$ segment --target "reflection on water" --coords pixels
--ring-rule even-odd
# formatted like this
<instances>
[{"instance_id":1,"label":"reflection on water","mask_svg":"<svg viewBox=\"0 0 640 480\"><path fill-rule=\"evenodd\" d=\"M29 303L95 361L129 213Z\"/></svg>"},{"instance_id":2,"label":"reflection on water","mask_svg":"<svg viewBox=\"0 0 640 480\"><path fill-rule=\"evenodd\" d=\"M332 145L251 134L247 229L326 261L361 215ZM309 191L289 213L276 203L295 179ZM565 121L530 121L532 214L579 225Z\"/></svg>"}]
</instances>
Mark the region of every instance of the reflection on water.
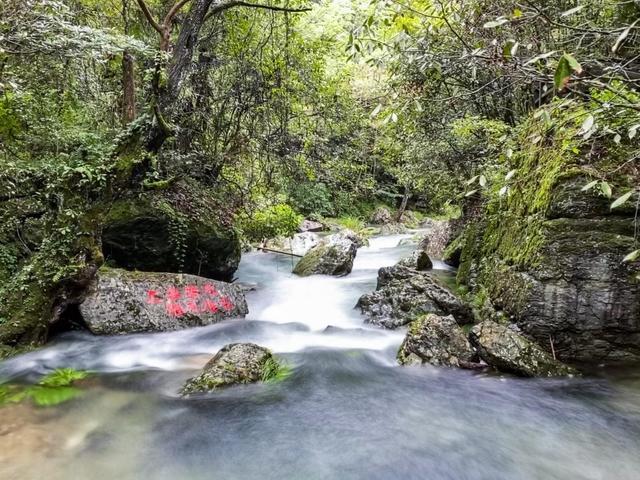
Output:
<instances>
[{"instance_id":1,"label":"reflection on water","mask_svg":"<svg viewBox=\"0 0 640 480\"><path fill-rule=\"evenodd\" d=\"M640 372L626 371L580 379L526 380L438 368L399 368L393 360L403 334L366 327L353 307L359 295L375 287L377 268L392 264L411 250L410 246L396 247L404 235L373 239L370 247L360 248L352 275L344 278L314 277L302 279L292 276L290 258L268 254L247 254L238 273L241 280L258 283L258 289L248 295L250 319L172 333L101 338L79 333L65 335L49 347L0 364L0 378L34 380L54 367L68 366L97 372L82 398L47 410L21 405L0 409L0 478L185 479L600 479L637 479L640 466ZM293 374L282 383L240 386L197 400L181 400L175 395L180 386L224 344L236 341L252 341L272 348L293 367Z\"/></svg>"}]
</instances>

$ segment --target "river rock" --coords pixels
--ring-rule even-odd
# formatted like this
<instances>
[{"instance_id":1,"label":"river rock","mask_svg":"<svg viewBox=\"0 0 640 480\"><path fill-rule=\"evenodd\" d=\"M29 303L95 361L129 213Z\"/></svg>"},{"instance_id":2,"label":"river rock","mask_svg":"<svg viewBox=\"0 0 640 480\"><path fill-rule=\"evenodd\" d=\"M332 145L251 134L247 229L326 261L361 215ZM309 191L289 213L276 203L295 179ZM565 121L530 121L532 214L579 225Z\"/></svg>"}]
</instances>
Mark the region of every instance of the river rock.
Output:
<instances>
[{"instance_id":1,"label":"river rock","mask_svg":"<svg viewBox=\"0 0 640 480\"><path fill-rule=\"evenodd\" d=\"M465 367L477 365L478 355L469 342L463 330L457 323L453 316L441 316L429 314L414 321L410 324L408 332L396 356L401 365L430 364L438 366Z\"/></svg>"},{"instance_id":2,"label":"river rock","mask_svg":"<svg viewBox=\"0 0 640 480\"><path fill-rule=\"evenodd\" d=\"M359 239L357 235L349 230L346 230L327 237L309 251L295 266L293 273L302 276L308 276L316 274L321 274L337 276L344 276L349 274L353 268L353 264L357 251Z\"/></svg>"},{"instance_id":3,"label":"river rock","mask_svg":"<svg viewBox=\"0 0 640 480\"><path fill-rule=\"evenodd\" d=\"M470 333L470 341L477 349L481 358L488 364L502 371L526 377L551 376L562 376L576 373L573 369L557 361L534 342L529 340L508 326L489 321L486 321L473 327Z\"/></svg>"},{"instance_id":4,"label":"river rock","mask_svg":"<svg viewBox=\"0 0 640 480\"><path fill-rule=\"evenodd\" d=\"M417 249L409 256L400 260L397 265L403 266L420 271L424 271L432 269L433 265L432 261L427 252Z\"/></svg>"},{"instance_id":5,"label":"river rock","mask_svg":"<svg viewBox=\"0 0 640 480\"><path fill-rule=\"evenodd\" d=\"M181 391L182 395L208 392L233 385L244 384L268 380L277 374L279 366L272 354L268 349L252 343L236 343L224 346L205 366L199 375L187 381Z\"/></svg>"},{"instance_id":6,"label":"river rock","mask_svg":"<svg viewBox=\"0 0 640 480\"><path fill-rule=\"evenodd\" d=\"M451 241L452 231L451 223L447 220L441 220L427 219L422 223L422 227L428 230L420 243L420 248L428 253L433 258L442 259L445 250L447 246Z\"/></svg>"},{"instance_id":7,"label":"river rock","mask_svg":"<svg viewBox=\"0 0 640 480\"><path fill-rule=\"evenodd\" d=\"M409 323L419 316L430 313L434 313L438 315L453 315L458 323L462 325L474 322L471 308L452 292L433 275L429 272L420 272L402 265L391 266L379 269L377 290L360 297L356 306L365 316L365 322L391 329L397 328Z\"/></svg>"},{"instance_id":8,"label":"river rock","mask_svg":"<svg viewBox=\"0 0 640 480\"><path fill-rule=\"evenodd\" d=\"M101 269L96 276L79 308L83 321L91 332L97 335L109 335L169 331L213 324L228 318L243 317L249 312L242 288L235 285L186 274L181 274L146 272L133 272L117 269Z\"/></svg>"},{"instance_id":9,"label":"river rock","mask_svg":"<svg viewBox=\"0 0 640 480\"><path fill-rule=\"evenodd\" d=\"M176 211L151 194L131 199L125 199L115 202L105 220L102 236L103 252L106 260L111 266L133 270L161 272L174 272L178 271L226 281L231 281L240 261L241 247L239 237L233 228L221 224L216 206L206 204L204 193L195 195L198 199L187 197L181 200L182 203L192 203L190 209L198 211L187 215ZM198 203L204 204L198 207Z\"/></svg>"},{"instance_id":10,"label":"river rock","mask_svg":"<svg viewBox=\"0 0 640 480\"><path fill-rule=\"evenodd\" d=\"M278 237L278 238L269 240L265 246L270 249L293 253L295 255L305 255L307 252L320 243L320 236L316 233L310 232L296 233L293 237L289 238Z\"/></svg>"},{"instance_id":11,"label":"river rock","mask_svg":"<svg viewBox=\"0 0 640 480\"><path fill-rule=\"evenodd\" d=\"M299 232L303 233L306 232L320 232L325 230L325 226L321 223L313 220L306 219L301 222L299 228Z\"/></svg>"},{"instance_id":12,"label":"river rock","mask_svg":"<svg viewBox=\"0 0 640 480\"><path fill-rule=\"evenodd\" d=\"M374 211L369 218L369 222L374 225L385 225L392 222L393 218L392 214L389 209L383 206L378 206Z\"/></svg>"}]
</instances>

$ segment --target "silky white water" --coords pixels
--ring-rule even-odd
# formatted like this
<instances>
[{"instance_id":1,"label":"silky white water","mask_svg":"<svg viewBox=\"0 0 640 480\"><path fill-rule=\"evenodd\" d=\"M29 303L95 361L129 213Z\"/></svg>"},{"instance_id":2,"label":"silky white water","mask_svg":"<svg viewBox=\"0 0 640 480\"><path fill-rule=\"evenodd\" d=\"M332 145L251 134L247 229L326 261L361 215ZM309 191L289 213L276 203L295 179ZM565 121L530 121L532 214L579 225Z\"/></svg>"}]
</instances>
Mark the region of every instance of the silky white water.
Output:
<instances>
[{"instance_id":1,"label":"silky white water","mask_svg":"<svg viewBox=\"0 0 640 480\"><path fill-rule=\"evenodd\" d=\"M352 274L343 278L320 276L301 278L291 275L291 258L275 254L253 253L245 255L237 275L240 281L256 283L256 290L248 293L249 318L179 332L98 338L81 332L63 334L49 347L0 363L0 377L7 380L34 381L52 369L65 366L94 372L84 391L84 395L67 403L44 409L25 404L0 408L0 478L13 479L312 479L640 479L640 373L599 371L593 376L571 379L522 379L435 367L398 367L394 356L404 334L366 326L354 306L360 295L375 288L377 270L409 253L413 247L397 245L408 234L374 238L369 247L360 248ZM196 399L182 400L176 392L222 345L245 340L267 346L291 366L292 375L280 383L239 386Z\"/></svg>"}]
</instances>

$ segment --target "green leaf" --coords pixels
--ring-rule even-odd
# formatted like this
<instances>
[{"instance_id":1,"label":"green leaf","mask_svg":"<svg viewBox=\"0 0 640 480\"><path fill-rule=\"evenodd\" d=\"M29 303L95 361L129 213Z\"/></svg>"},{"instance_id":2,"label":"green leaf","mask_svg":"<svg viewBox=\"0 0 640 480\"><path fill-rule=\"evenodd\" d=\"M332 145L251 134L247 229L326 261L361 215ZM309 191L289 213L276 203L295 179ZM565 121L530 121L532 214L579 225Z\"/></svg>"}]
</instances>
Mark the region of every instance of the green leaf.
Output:
<instances>
[{"instance_id":1,"label":"green leaf","mask_svg":"<svg viewBox=\"0 0 640 480\"><path fill-rule=\"evenodd\" d=\"M508 18L500 17L496 19L497 20L486 22L483 26L484 28L489 29L498 27L504 24L509 22Z\"/></svg>"},{"instance_id":2,"label":"green leaf","mask_svg":"<svg viewBox=\"0 0 640 480\"><path fill-rule=\"evenodd\" d=\"M574 72L578 74L582 73L582 67L580 64L572 55L565 53L559 61L554 76L554 84L557 90L560 91L564 90L568 85L571 76Z\"/></svg>"},{"instance_id":3,"label":"green leaf","mask_svg":"<svg viewBox=\"0 0 640 480\"><path fill-rule=\"evenodd\" d=\"M615 43L612 48L612 53L616 53L624 41L628 36L630 32L640 20L640 19L637 19L622 32L621 33L617 38Z\"/></svg>"},{"instance_id":4,"label":"green leaf","mask_svg":"<svg viewBox=\"0 0 640 480\"><path fill-rule=\"evenodd\" d=\"M594 115L588 115L586 119L584 121L578 133L580 135L584 135L591 131L594 125L595 120L593 116Z\"/></svg>"},{"instance_id":5,"label":"green leaf","mask_svg":"<svg viewBox=\"0 0 640 480\"><path fill-rule=\"evenodd\" d=\"M372 112L371 111L370 117L373 118L377 116L380 112L382 108L382 104L378 104Z\"/></svg>"},{"instance_id":6,"label":"green leaf","mask_svg":"<svg viewBox=\"0 0 640 480\"><path fill-rule=\"evenodd\" d=\"M632 190L621 196L612 203L610 208L613 209L618 207L622 205L627 202L632 195L633 195L634 191Z\"/></svg>"},{"instance_id":7,"label":"green leaf","mask_svg":"<svg viewBox=\"0 0 640 480\"><path fill-rule=\"evenodd\" d=\"M585 192L591 189L597 185L599 181L597 180L595 180L591 182L582 187L581 191Z\"/></svg>"},{"instance_id":8,"label":"green leaf","mask_svg":"<svg viewBox=\"0 0 640 480\"><path fill-rule=\"evenodd\" d=\"M639 249L630 253L626 256L624 257L623 262L632 262L640 258L640 249Z\"/></svg>"},{"instance_id":9,"label":"green leaf","mask_svg":"<svg viewBox=\"0 0 640 480\"><path fill-rule=\"evenodd\" d=\"M564 17L566 17L576 13L580 11L584 8L584 5L579 5L564 12L559 16Z\"/></svg>"},{"instance_id":10,"label":"green leaf","mask_svg":"<svg viewBox=\"0 0 640 480\"><path fill-rule=\"evenodd\" d=\"M607 198L611 198L612 194L612 191L610 186L606 181L605 183L604 181L600 183L600 188L602 192Z\"/></svg>"},{"instance_id":11,"label":"green leaf","mask_svg":"<svg viewBox=\"0 0 640 480\"><path fill-rule=\"evenodd\" d=\"M466 184L469 185L473 184L479 177L479 175L476 175L467 181Z\"/></svg>"}]
</instances>

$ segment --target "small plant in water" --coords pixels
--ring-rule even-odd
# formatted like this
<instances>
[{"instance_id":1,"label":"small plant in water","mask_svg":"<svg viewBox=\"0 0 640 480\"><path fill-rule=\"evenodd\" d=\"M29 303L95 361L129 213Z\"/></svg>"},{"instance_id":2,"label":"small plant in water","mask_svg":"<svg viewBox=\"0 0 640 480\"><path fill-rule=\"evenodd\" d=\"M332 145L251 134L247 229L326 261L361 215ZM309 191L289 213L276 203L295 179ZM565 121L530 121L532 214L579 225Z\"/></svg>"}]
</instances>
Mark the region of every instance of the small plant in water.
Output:
<instances>
[{"instance_id":1,"label":"small plant in water","mask_svg":"<svg viewBox=\"0 0 640 480\"><path fill-rule=\"evenodd\" d=\"M43 377L37 384L28 386L13 384L6 384L0 385L0 407L12 403L18 403L27 399L31 399L37 406L50 406L57 405L72 399L80 395L83 392L72 384L76 381L86 378L88 374L84 372L66 368L64 369L58 369Z\"/></svg>"},{"instance_id":2,"label":"small plant in water","mask_svg":"<svg viewBox=\"0 0 640 480\"><path fill-rule=\"evenodd\" d=\"M273 383L283 381L291 375L292 371L290 366L279 361L272 357L265 362L263 369L262 382L268 382Z\"/></svg>"}]
</instances>

